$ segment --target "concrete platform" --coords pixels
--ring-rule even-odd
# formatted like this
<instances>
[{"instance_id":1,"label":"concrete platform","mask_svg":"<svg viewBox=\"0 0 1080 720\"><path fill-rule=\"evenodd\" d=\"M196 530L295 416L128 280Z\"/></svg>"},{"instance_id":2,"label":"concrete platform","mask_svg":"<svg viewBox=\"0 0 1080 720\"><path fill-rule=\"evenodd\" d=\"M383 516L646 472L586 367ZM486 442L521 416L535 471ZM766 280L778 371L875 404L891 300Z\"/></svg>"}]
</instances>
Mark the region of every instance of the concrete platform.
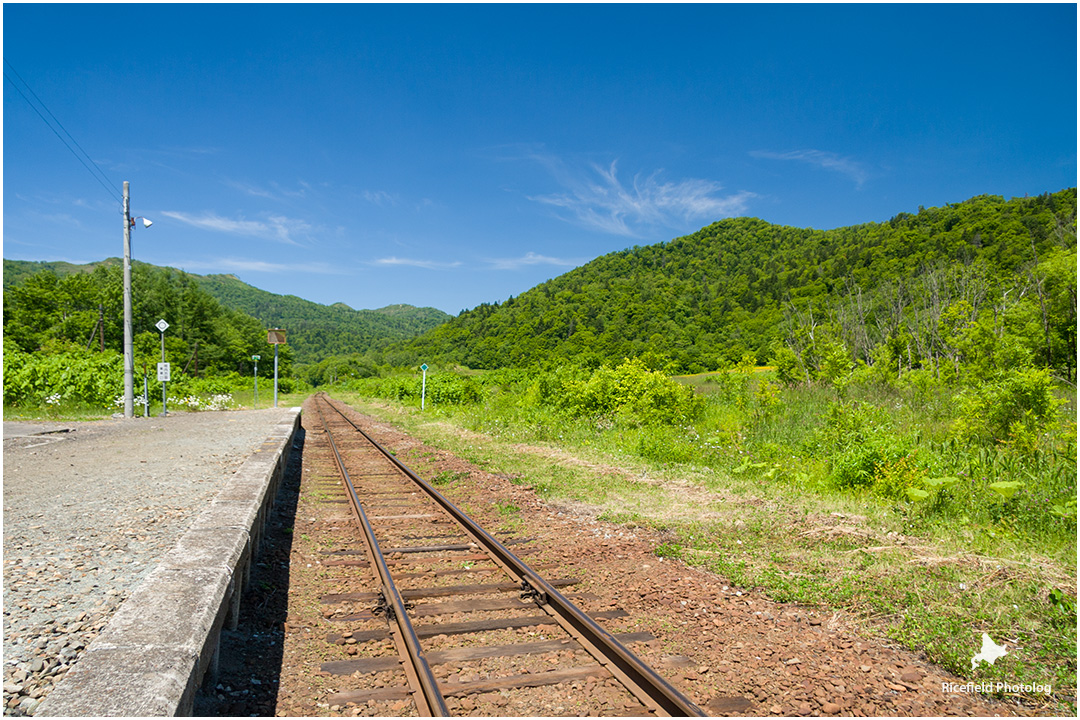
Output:
<instances>
[{"instance_id":1,"label":"concrete platform","mask_svg":"<svg viewBox=\"0 0 1080 720\"><path fill-rule=\"evenodd\" d=\"M174 547L120 607L83 656L40 705L34 715L63 717L108 716L138 717L192 714L196 690L215 675L221 628L236 626L242 593L299 426L300 408L294 408L218 493ZM33 425L5 423L4 432L35 434Z\"/></svg>"}]
</instances>

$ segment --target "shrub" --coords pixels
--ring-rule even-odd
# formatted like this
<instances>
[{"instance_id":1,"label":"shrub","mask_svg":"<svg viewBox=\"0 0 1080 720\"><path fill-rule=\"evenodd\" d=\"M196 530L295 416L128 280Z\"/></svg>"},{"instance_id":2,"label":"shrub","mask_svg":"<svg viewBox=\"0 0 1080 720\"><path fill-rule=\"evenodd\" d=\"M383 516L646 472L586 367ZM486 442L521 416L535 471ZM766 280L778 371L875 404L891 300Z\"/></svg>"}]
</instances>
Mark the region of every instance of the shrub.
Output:
<instances>
[{"instance_id":1,"label":"shrub","mask_svg":"<svg viewBox=\"0 0 1080 720\"><path fill-rule=\"evenodd\" d=\"M426 386L426 403L453 405L473 404L480 401L482 397L481 387L475 379L448 372L428 374ZM349 389L369 397L377 397L401 401L408 400L419 402L424 391L422 378L411 375L399 375L385 378L367 378L351 381L348 385Z\"/></svg>"},{"instance_id":2,"label":"shrub","mask_svg":"<svg viewBox=\"0 0 1080 720\"><path fill-rule=\"evenodd\" d=\"M420 379L409 376L392 376L384 378L375 377L352 380L346 384L349 389L363 396L397 400L401 401L415 396L419 399L420 391Z\"/></svg>"},{"instance_id":3,"label":"shrub","mask_svg":"<svg viewBox=\"0 0 1080 720\"><path fill-rule=\"evenodd\" d=\"M843 343L837 340L825 339L820 344L820 363L818 373L818 378L829 383L841 394L849 382L851 374L855 367L850 353Z\"/></svg>"},{"instance_id":4,"label":"shrub","mask_svg":"<svg viewBox=\"0 0 1080 720\"><path fill-rule=\"evenodd\" d=\"M191 377L181 376L174 379L168 386L169 391L177 395L194 396L206 396L230 394L235 391L250 389L252 381L249 377L241 377L237 372L225 375L206 377ZM260 384L264 389L269 387L272 392L272 379L267 385L264 380ZM281 388L281 383L279 378L279 391Z\"/></svg>"},{"instance_id":5,"label":"shrub","mask_svg":"<svg viewBox=\"0 0 1080 720\"><path fill-rule=\"evenodd\" d=\"M38 353L30 354L14 348L10 343L5 343L4 364L4 401L6 405L41 404L46 398L58 396L62 399L101 407L110 407L116 394L123 391L123 359L120 354L108 351L102 353L78 351L47 355Z\"/></svg>"},{"instance_id":6,"label":"shrub","mask_svg":"<svg viewBox=\"0 0 1080 720\"><path fill-rule=\"evenodd\" d=\"M569 392L568 388L587 381L590 375L589 371L579 366L561 366L552 371L538 372L521 399L521 406L529 408L545 406L556 407L563 407L570 404L566 399Z\"/></svg>"},{"instance_id":7,"label":"shrub","mask_svg":"<svg viewBox=\"0 0 1080 720\"><path fill-rule=\"evenodd\" d=\"M813 438L813 453L830 460L828 482L840 490L866 490L882 496L897 499L905 498L907 489L918 485L924 471L915 463L914 453L909 440L904 439L896 431L884 410L868 404L858 403L847 404L833 403L824 425Z\"/></svg>"},{"instance_id":8,"label":"shrub","mask_svg":"<svg viewBox=\"0 0 1080 720\"><path fill-rule=\"evenodd\" d=\"M435 404L444 404L461 405L479 402L482 396L479 384L471 378L451 373L435 373L428 376L426 390L426 401Z\"/></svg>"},{"instance_id":9,"label":"shrub","mask_svg":"<svg viewBox=\"0 0 1080 720\"><path fill-rule=\"evenodd\" d=\"M705 399L695 396L692 389L676 382L661 372L649 370L639 359L626 360L616 368L603 367L594 372L587 380L572 381L563 386L559 403L575 415L602 416L615 416L634 424L675 424L688 422L700 416L705 404Z\"/></svg>"},{"instance_id":10,"label":"shrub","mask_svg":"<svg viewBox=\"0 0 1080 720\"><path fill-rule=\"evenodd\" d=\"M774 351L769 364L775 366L778 380L786 386L794 386L805 380L805 372L801 364L799 357L793 350L786 346L779 346Z\"/></svg>"},{"instance_id":11,"label":"shrub","mask_svg":"<svg viewBox=\"0 0 1080 720\"><path fill-rule=\"evenodd\" d=\"M994 441L1010 443L1021 450L1032 451L1037 444L1039 434L1056 419L1060 403L1054 396L1051 376L1049 370L1029 367L1007 370L996 380L965 389L954 398L958 408L958 416L953 425L952 432L958 439L988 444Z\"/></svg>"},{"instance_id":12,"label":"shrub","mask_svg":"<svg viewBox=\"0 0 1080 720\"><path fill-rule=\"evenodd\" d=\"M715 396L721 401L732 404L742 401L749 382L749 376L744 373L731 371L722 371L705 379L705 383L716 386Z\"/></svg>"}]
</instances>

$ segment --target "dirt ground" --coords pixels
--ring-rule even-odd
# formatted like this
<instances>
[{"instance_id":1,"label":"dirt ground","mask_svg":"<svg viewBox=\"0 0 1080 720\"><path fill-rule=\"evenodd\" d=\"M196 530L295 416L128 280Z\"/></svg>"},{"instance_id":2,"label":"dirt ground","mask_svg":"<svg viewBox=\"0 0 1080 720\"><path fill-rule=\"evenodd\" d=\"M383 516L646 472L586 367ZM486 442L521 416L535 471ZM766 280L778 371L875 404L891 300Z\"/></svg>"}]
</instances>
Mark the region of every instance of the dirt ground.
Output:
<instances>
[{"instance_id":1,"label":"dirt ground","mask_svg":"<svg viewBox=\"0 0 1080 720\"><path fill-rule=\"evenodd\" d=\"M666 539L656 532L598 521L583 508L544 502L527 486L513 483L509 477L486 472L461 459L421 443L386 424L366 419L364 428L424 477L452 476L457 479L438 488L487 528L497 528L508 521L496 508L512 505L521 510L513 515L514 534L530 539L539 552L527 561L554 565L546 577L575 577L583 581L573 589L598 596L586 609L622 608L629 616L600 622L611 633L649 631L657 638L634 646L636 653L709 714L751 716L974 716L1053 715L1051 711L987 699L965 688L966 682L928 663L917 654L891 647L879 639L861 636L843 616L815 609L774 603L752 590L735 587L724 578L655 556L654 549ZM334 682L318 671L319 658L299 639L328 629L316 599L327 587L309 569L319 556L317 528L325 524L341 524L345 512L316 500L311 491L312 479L297 468L284 487L299 491L299 500L282 504L252 584L253 590L238 633L228 636L218 692L201 707L208 714L275 714L279 716L367 715L363 708L332 706L326 699ZM380 707L379 715L412 714L411 705L401 702ZM279 658L287 669L279 678L264 670ZM575 714L557 707L543 707L524 714ZM454 713L471 714L468 702L453 704Z\"/></svg>"}]
</instances>

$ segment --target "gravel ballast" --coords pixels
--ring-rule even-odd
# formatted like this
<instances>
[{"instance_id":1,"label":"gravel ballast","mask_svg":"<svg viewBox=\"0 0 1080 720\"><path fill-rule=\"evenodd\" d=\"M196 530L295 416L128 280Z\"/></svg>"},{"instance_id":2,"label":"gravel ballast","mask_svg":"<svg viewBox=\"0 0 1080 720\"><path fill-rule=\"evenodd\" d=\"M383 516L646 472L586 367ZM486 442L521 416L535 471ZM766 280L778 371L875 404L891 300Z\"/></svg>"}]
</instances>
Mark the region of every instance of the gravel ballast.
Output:
<instances>
[{"instance_id":1,"label":"gravel ballast","mask_svg":"<svg viewBox=\"0 0 1080 720\"><path fill-rule=\"evenodd\" d=\"M70 423L4 423L3 493L4 677L4 711L10 715L32 715L57 681L70 669L120 604L165 555L208 502L289 411L283 408L252 411L177 413L164 417Z\"/></svg>"}]
</instances>

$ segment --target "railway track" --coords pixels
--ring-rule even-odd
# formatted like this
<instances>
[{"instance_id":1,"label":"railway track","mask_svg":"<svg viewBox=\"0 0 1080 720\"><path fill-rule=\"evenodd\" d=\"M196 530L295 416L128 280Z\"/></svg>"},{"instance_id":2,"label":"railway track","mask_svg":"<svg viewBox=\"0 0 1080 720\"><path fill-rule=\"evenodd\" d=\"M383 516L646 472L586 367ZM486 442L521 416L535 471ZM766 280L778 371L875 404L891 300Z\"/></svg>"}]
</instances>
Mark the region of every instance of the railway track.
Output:
<instances>
[{"instance_id":1,"label":"railway track","mask_svg":"<svg viewBox=\"0 0 1080 720\"><path fill-rule=\"evenodd\" d=\"M548 696L566 698L568 687L577 696L570 714L699 716L705 713L627 648L653 638L648 633L609 634L597 621L626 615L617 609L587 615L573 602L590 599L573 593L574 578L543 578L544 565L532 568L519 558L533 553L527 538L507 537L499 541L361 430L346 407L322 394L313 397L304 423L309 429L309 455L316 469L310 474L323 500L349 510L353 535L328 544L320 564L327 568L323 615L337 630L324 636L332 659L321 663L320 673L333 679L333 691L325 698L328 708L386 708L388 702L403 715L444 716L455 714L505 716L511 707L551 707Z\"/></svg>"}]
</instances>

